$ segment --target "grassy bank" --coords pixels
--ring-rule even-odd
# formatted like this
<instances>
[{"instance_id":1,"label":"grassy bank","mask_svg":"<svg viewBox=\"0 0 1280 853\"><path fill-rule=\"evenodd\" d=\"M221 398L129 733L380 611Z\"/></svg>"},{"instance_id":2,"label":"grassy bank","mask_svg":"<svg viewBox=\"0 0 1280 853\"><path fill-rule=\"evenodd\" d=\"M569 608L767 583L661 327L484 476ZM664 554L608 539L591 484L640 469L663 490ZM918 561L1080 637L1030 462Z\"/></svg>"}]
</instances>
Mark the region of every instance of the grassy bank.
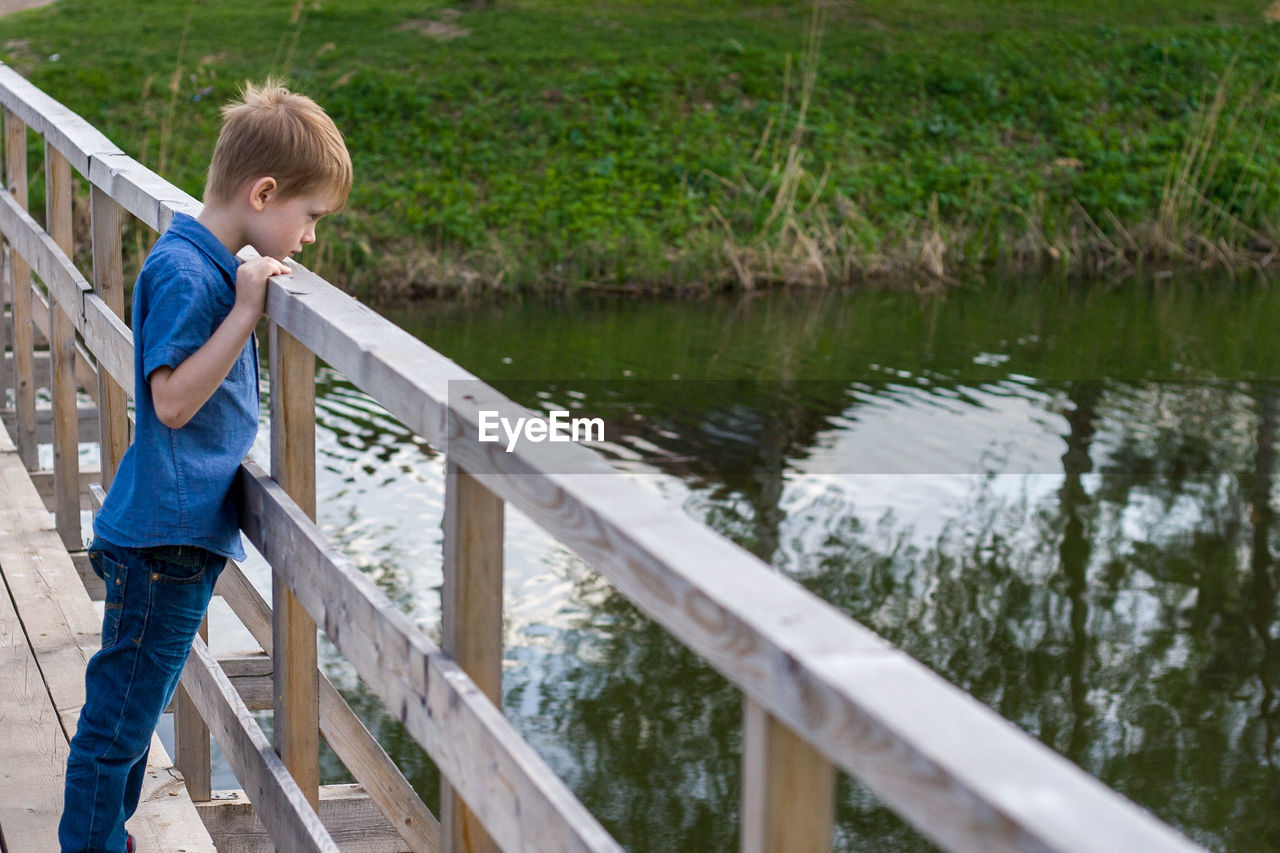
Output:
<instances>
[{"instance_id":1,"label":"grassy bank","mask_svg":"<svg viewBox=\"0 0 1280 853\"><path fill-rule=\"evenodd\" d=\"M62 0L52 7L7 18L0 27L0 57L93 122L121 146L197 196L218 125L217 110L245 78L281 72L327 107L349 139L358 175L350 205L303 260L331 279L369 297L513 287L753 287L786 280L832 284L903 272L927 283L958 278L977 266L1058 264L1088 274L1147 262L1269 266L1280 243L1280 139L1275 124L1280 26L1267 21L1266 2L1085 3L1065 0L825 2L814 28L811 3L501 0L488 12L431 3L313 0L209 5L185 0Z\"/></svg>"}]
</instances>

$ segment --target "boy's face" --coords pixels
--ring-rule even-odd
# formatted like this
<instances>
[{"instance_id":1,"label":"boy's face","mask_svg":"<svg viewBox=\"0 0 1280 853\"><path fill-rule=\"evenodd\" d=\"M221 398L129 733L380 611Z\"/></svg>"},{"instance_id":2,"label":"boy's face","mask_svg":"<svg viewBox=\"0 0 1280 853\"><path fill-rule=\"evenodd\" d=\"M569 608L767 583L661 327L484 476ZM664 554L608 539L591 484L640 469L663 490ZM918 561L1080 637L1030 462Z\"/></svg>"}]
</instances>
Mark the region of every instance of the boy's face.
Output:
<instances>
[{"instance_id":1,"label":"boy's face","mask_svg":"<svg viewBox=\"0 0 1280 853\"><path fill-rule=\"evenodd\" d=\"M301 251L304 246L314 242L316 224L320 218L332 212L340 205L332 192L319 191L281 199L278 194L271 195L257 212L250 226L249 242L260 254L281 260Z\"/></svg>"}]
</instances>

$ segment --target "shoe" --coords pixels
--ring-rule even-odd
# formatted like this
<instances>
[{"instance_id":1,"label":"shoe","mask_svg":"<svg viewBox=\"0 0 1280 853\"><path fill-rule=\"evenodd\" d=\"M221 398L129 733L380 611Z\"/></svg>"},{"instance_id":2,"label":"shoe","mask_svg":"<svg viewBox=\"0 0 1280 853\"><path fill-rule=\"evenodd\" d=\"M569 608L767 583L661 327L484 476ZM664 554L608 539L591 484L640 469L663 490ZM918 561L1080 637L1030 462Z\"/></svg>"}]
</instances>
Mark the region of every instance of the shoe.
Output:
<instances>
[{"instance_id":1,"label":"shoe","mask_svg":"<svg viewBox=\"0 0 1280 853\"><path fill-rule=\"evenodd\" d=\"M126 853L135 853L136 847L135 839L131 834L127 834L126 849Z\"/></svg>"}]
</instances>

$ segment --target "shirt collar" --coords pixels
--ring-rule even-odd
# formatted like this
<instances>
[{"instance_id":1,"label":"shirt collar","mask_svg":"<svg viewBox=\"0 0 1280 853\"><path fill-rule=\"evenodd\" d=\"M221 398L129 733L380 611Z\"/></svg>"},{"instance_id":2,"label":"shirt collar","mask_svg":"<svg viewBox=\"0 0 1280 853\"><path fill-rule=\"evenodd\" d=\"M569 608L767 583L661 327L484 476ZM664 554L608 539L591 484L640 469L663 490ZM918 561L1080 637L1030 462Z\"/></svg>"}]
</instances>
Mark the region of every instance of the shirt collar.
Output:
<instances>
[{"instance_id":1,"label":"shirt collar","mask_svg":"<svg viewBox=\"0 0 1280 853\"><path fill-rule=\"evenodd\" d=\"M228 284L234 284L237 268L240 262L234 254L224 245L203 225L190 215L176 212L169 228L170 232L187 240L203 252L224 274Z\"/></svg>"}]
</instances>

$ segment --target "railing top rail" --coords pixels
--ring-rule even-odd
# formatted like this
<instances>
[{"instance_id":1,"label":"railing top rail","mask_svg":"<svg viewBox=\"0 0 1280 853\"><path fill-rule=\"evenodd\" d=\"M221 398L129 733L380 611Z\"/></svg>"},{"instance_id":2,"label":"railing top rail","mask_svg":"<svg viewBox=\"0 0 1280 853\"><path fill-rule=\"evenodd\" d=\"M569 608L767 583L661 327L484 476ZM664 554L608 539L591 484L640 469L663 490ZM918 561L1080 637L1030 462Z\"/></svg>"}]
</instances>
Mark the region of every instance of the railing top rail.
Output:
<instances>
[{"instance_id":1,"label":"railing top rail","mask_svg":"<svg viewBox=\"0 0 1280 853\"><path fill-rule=\"evenodd\" d=\"M137 218L157 231L165 231L175 212L198 213L202 206L197 200L128 156L88 122L32 84L9 66L0 62L0 105L13 113L66 157L76 171L108 194Z\"/></svg>"},{"instance_id":2,"label":"railing top rail","mask_svg":"<svg viewBox=\"0 0 1280 853\"><path fill-rule=\"evenodd\" d=\"M1194 844L882 639L662 499L614 472L595 452L574 444L525 442L514 453L478 440L481 410L513 418L532 414L392 323L295 263L293 275L270 280L267 315L411 428L601 571L623 594L836 764L866 782L892 807L933 839L955 850L1092 849L1191 850ZM0 102L49 139L82 174L150 226L162 231L178 210L198 212L198 202L124 154L93 128L8 68L0 65Z\"/></svg>"}]
</instances>

